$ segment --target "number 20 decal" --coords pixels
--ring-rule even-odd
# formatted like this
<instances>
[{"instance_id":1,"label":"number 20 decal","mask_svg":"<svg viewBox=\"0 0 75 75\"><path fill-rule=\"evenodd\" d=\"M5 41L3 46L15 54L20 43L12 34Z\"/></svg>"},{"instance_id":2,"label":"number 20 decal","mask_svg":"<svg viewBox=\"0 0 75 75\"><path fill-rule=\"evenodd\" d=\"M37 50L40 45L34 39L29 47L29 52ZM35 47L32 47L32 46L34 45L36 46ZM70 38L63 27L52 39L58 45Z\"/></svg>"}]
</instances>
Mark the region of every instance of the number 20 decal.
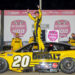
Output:
<instances>
[{"instance_id":1,"label":"number 20 decal","mask_svg":"<svg viewBox=\"0 0 75 75\"><path fill-rule=\"evenodd\" d=\"M29 65L30 61L30 57L28 56L22 56L24 57L19 56L15 56L14 59L14 63L13 61L12 67L16 67L14 68L21 67L27 67Z\"/></svg>"}]
</instances>

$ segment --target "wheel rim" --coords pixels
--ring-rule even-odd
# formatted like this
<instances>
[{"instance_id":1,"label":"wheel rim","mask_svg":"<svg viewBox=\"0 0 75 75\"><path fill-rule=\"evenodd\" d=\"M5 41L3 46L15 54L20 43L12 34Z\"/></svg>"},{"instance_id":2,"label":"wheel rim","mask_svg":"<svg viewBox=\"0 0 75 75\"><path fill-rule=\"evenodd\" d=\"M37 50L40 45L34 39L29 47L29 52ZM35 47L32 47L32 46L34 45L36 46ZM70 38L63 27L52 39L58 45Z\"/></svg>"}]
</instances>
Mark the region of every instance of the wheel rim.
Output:
<instances>
[{"instance_id":1,"label":"wheel rim","mask_svg":"<svg viewBox=\"0 0 75 75\"><path fill-rule=\"evenodd\" d=\"M73 68L74 64L73 66L73 61L70 61L68 60L64 62L64 68L69 70Z\"/></svg>"},{"instance_id":2,"label":"wheel rim","mask_svg":"<svg viewBox=\"0 0 75 75\"><path fill-rule=\"evenodd\" d=\"M5 62L1 60L0 61L0 70L4 69L5 66Z\"/></svg>"}]
</instances>

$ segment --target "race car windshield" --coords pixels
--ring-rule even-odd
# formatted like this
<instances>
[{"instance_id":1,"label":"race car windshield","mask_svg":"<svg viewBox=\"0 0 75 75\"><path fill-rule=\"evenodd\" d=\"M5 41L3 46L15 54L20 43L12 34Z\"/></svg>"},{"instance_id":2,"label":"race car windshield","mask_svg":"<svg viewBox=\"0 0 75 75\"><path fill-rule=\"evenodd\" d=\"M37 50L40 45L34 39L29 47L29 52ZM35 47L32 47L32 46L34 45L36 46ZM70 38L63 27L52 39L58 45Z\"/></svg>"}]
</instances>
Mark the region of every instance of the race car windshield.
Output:
<instances>
[{"instance_id":1,"label":"race car windshield","mask_svg":"<svg viewBox=\"0 0 75 75\"><path fill-rule=\"evenodd\" d=\"M34 46L38 46L38 44L36 43L30 43L32 44L28 44L21 48L21 49L14 51L17 52L32 52L32 51L34 47ZM37 47L36 51L38 49Z\"/></svg>"},{"instance_id":2,"label":"race car windshield","mask_svg":"<svg viewBox=\"0 0 75 75\"><path fill-rule=\"evenodd\" d=\"M31 45L32 47L32 44L28 44L24 46L18 50L14 51L16 52L27 51L28 49L28 52Z\"/></svg>"}]
</instances>

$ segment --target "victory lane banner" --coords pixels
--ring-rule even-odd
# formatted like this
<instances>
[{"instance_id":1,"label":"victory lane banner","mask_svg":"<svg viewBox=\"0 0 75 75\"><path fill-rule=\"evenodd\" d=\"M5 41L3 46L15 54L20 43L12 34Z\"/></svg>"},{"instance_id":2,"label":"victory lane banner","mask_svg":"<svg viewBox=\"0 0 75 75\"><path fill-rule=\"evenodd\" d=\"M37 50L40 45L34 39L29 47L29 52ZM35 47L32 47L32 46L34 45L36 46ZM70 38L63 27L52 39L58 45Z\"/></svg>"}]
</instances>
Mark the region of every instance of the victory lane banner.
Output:
<instances>
[{"instance_id":1,"label":"victory lane banner","mask_svg":"<svg viewBox=\"0 0 75 75\"><path fill-rule=\"evenodd\" d=\"M11 41L14 36L14 33L19 33L20 35L20 39L21 37L22 41L28 41L31 36L33 36L33 28L32 28L34 23L29 17L26 10L5 10L4 13L4 41ZM68 41L68 40L71 35L71 33L75 33L74 24L75 26L75 10L42 10L42 23L40 24L45 25L49 25L49 30L59 30L59 41ZM34 18L34 12L37 10L30 10L30 12ZM46 28L45 30L47 30Z\"/></svg>"}]
</instances>

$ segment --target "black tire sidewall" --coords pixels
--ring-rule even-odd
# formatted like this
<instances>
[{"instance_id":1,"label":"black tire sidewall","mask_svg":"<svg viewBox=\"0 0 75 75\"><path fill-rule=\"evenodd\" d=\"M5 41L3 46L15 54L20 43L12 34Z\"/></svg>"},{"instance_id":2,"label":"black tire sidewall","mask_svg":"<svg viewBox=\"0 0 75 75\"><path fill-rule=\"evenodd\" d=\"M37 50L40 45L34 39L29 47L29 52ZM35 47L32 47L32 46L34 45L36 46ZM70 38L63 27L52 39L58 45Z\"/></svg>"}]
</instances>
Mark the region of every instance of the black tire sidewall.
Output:
<instances>
[{"instance_id":1,"label":"black tire sidewall","mask_svg":"<svg viewBox=\"0 0 75 75\"><path fill-rule=\"evenodd\" d=\"M1 70L0 69L0 73L2 73L8 70L8 64L6 60L2 58L0 58L0 60L4 62L5 63L5 67Z\"/></svg>"},{"instance_id":2,"label":"black tire sidewall","mask_svg":"<svg viewBox=\"0 0 75 75\"><path fill-rule=\"evenodd\" d=\"M71 58L67 58L63 59L60 63L60 68L62 72L70 74L75 72L75 63L73 59ZM69 70L64 67L64 62L67 60L72 61L73 65L72 69L70 70Z\"/></svg>"}]
</instances>

